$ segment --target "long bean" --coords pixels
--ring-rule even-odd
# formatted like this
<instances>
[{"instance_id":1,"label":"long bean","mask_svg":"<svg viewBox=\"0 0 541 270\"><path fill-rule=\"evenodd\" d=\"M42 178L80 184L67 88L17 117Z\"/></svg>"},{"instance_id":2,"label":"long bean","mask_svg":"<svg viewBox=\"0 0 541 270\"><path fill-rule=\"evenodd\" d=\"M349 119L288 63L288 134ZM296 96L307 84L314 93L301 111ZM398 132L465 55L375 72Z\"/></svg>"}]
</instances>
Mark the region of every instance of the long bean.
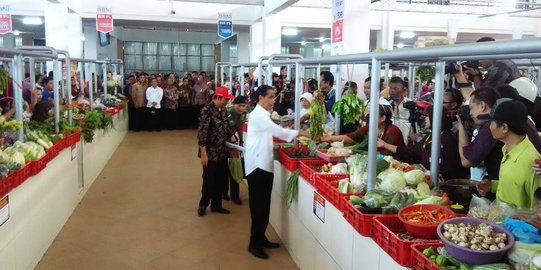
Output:
<instances>
[{"instance_id":1,"label":"long bean","mask_svg":"<svg viewBox=\"0 0 541 270\"><path fill-rule=\"evenodd\" d=\"M293 172L286 182L286 186L285 197L287 205L290 206L293 201L296 200L298 192L298 182L300 171L298 168L297 170Z\"/></svg>"}]
</instances>

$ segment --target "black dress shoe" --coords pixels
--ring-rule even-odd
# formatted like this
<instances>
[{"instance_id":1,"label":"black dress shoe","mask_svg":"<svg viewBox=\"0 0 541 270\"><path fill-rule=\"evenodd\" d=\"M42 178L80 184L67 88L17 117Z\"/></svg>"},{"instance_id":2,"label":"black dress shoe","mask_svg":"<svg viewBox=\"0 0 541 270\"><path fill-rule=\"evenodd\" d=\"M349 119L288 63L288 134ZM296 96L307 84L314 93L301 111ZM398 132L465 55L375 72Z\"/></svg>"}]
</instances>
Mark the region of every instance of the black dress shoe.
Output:
<instances>
[{"instance_id":1,"label":"black dress shoe","mask_svg":"<svg viewBox=\"0 0 541 270\"><path fill-rule=\"evenodd\" d=\"M269 248L280 248L280 244L278 243L276 243L268 241L262 245L264 246L262 247Z\"/></svg>"},{"instance_id":2,"label":"black dress shoe","mask_svg":"<svg viewBox=\"0 0 541 270\"><path fill-rule=\"evenodd\" d=\"M229 195L225 194L227 195L223 195L222 198L224 200L229 201L230 199Z\"/></svg>"},{"instance_id":3,"label":"black dress shoe","mask_svg":"<svg viewBox=\"0 0 541 270\"><path fill-rule=\"evenodd\" d=\"M202 206L199 207L197 212L199 216L204 216L206 212L206 207Z\"/></svg>"},{"instance_id":4,"label":"black dress shoe","mask_svg":"<svg viewBox=\"0 0 541 270\"><path fill-rule=\"evenodd\" d=\"M224 208L221 208L217 209L211 209L211 212L219 213L224 214L230 214L230 211Z\"/></svg>"},{"instance_id":5,"label":"black dress shoe","mask_svg":"<svg viewBox=\"0 0 541 270\"><path fill-rule=\"evenodd\" d=\"M232 202L238 205L242 205L242 200L238 199L231 199Z\"/></svg>"},{"instance_id":6,"label":"black dress shoe","mask_svg":"<svg viewBox=\"0 0 541 270\"><path fill-rule=\"evenodd\" d=\"M268 259L269 257L269 255L263 250L259 248L254 248L256 247L249 246L248 251L253 255L258 258L264 259Z\"/></svg>"}]
</instances>

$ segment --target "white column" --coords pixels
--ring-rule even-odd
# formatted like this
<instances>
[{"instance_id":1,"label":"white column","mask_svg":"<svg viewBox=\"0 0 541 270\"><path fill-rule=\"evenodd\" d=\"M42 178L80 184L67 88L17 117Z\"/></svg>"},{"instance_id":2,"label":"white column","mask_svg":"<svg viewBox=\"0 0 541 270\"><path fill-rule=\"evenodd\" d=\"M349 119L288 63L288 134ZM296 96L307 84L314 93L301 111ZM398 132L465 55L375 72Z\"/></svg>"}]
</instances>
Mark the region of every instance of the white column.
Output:
<instances>
[{"instance_id":1,"label":"white column","mask_svg":"<svg viewBox=\"0 0 541 270\"><path fill-rule=\"evenodd\" d=\"M264 44L263 49L264 47L264 55L269 56L273 54L281 54L281 22L279 16L275 15L267 15L265 18L266 21L264 30L264 41L263 39Z\"/></svg>"},{"instance_id":2,"label":"white column","mask_svg":"<svg viewBox=\"0 0 541 270\"><path fill-rule=\"evenodd\" d=\"M247 63L252 61L250 58L250 45L249 47L250 41L250 33L246 32L239 32L237 35L237 47L238 63Z\"/></svg>"},{"instance_id":3,"label":"white column","mask_svg":"<svg viewBox=\"0 0 541 270\"><path fill-rule=\"evenodd\" d=\"M370 9L370 5L369 1L345 0L345 9L343 29L343 54L365 53L369 52L370 36L370 21L369 17ZM342 87L347 80L355 81L359 87L358 95L359 94L361 98L366 99L362 90L362 85L365 78L369 76L368 65L342 65L341 72L341 83Z\"/></svg>"},{"instance_id":4,"label":"white column","mask_svg":"<svg viewBox=\"0 0 541 270\"><path fill-rule=\"evenodd\" d=\"M95 23L88 23L83 25L83 33L85 38L84 45L84 58L89 59L97 59L98 53L98 45L99 47L98 38L98 33L96 29Z\"/></svg>"},{"instance_id":5,"label":"white column","mask_svg":"<svg viewBox=\"0 0 541 270\"><path fill-rule=\"evenodd\" d=\"M392 50L394 49L394 27L392 17L390 13L391 12L385 11L383 12L382 13L382 44L381 44L383 49Z\"/></svg>"},{"instance_id":6,"label":"white column","mask_svg":"<svg viewBox=\"0 0 541 270\"><path fill-rule=\"evenodd\" d=\"M459 26L459 22L458 18L454 18L454 17L448 19L448 24L447 37L455 40L456 41L457 39Z\"/></svg>"},{"instance_id":7,"label":"white column","mask_svg":"<svg viewBox=\"0 0 541 270\"><path fill-rule=\"evenodd\" d=\"M81 39L83 29L82 24L82 20L80 16L76 13L69 12L67 16L68 19L66 23L68 24L68 51L71 57L82 58L83 54L83 42Z\"/></svg>"},{"instance_id":8,"label":"white column","mask_svg":"<svg viewBox=\"0 0 541 270\"><path fill-rule=\"evenodd\" d=\"M68 8L66 4L60 3L53 3L49 1L44 1L45 3L44 7L45 23L45 27L46 45L54 48L60 50L68 50L69 48L68 42L69 38L68 23L69 19L68 12Z\"/></svg>"},{"instance_id":9,"label":"white column","mask_svg":"<svg viewBox=\"0 0 541 270\"><path fill-rule=\"evenodd\" d=\"M251 61L256 62L260 59L259 58L263 56L263 22L259 22L252 25L251 24L250 31L250 57Z\"/></svg>"},{"instance_id":10,"label":"white column","mask_svg":"<svg viewBox=\"0 0 541 270\"><path fill-rule=\"evenodd\" d=\"M523 27L521 23L515 21L514 25L513 23L512 34L512 39L522 39L523 33Z\"/></svg>"},{"instance_id":11,"label":"white column","mask_svg":"<svg viewBox=\"0 0 541 270\"><path fill-rule=\"evenodd\" d=\"M226 40L222 41L220 48L221 48L221 62L230 62L230 50L231 42L229 41L224 41Z\"/></svg>"}]
</instances>

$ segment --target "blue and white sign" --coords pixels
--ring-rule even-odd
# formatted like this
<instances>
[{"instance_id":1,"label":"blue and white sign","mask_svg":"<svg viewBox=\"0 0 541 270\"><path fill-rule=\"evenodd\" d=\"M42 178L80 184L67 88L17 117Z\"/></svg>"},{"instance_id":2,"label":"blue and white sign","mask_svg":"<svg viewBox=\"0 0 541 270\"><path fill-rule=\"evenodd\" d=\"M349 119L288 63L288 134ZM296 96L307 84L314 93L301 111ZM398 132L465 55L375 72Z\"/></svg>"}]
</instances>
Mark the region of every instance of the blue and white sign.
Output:
<instances>
[{"instance_id":1,"label":"blue and white sign","mask_svg":"<svg viewBox=\"0 0 541 270\"><path fill-rule=\"evenodd\" d=\"M230 13L219 13L218 28L218 36L222 38L227 39L233 36L233 29L232 14Z\"/></svg>"}]
</instances>

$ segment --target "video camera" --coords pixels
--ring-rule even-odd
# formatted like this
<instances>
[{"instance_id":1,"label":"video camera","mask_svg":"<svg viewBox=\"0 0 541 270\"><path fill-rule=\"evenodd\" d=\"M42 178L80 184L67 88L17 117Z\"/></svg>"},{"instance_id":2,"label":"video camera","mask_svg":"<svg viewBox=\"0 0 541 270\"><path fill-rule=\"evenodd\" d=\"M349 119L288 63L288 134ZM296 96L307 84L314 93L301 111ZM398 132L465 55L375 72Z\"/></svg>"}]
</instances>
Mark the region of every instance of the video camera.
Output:
<instances>
[{"instance_id":1,"label":"video camera","mask_svg":"<svg viewBox=\"0 0 541 270\"><path fill-rule=\"evenodd\" d=\"M465 67L476 69L479 69L479 61L475 60L469 60L471 61L466 61L459 64L460 63L448 63L445 68L445 74L452 74L456 73L460 71L460 66Z\"/></svg>"},{"instance_id":2,"label":"video camera","mask_svg":"<svg viewBox=\"0 0 541 270\"><path fill-rule=\"evenodd\" d=\"M424 108L420 106L414 101L408 101L403 103L404 108L409 110L410 112L409 121L411 124L413 133L416 133L421 130L424 126L424 114L425 108Z\"/></svg>"}]
</instances>

